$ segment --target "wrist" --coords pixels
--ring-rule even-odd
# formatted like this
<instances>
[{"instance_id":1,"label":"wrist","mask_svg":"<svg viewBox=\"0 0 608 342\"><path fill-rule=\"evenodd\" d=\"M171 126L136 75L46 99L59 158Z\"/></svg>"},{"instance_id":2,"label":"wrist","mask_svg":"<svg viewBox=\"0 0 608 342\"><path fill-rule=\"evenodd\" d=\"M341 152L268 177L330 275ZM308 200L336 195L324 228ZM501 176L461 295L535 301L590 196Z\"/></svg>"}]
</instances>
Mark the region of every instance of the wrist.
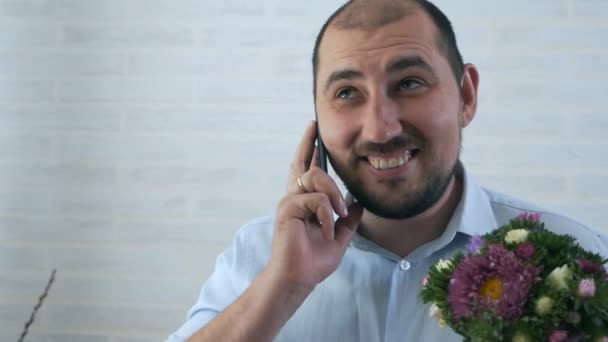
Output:
<instances>
[{"instance_id":1,"label":"wrist","mask_svg":"<svg viewBox=\"0 0 608 342\"><path fill-rule=\"evenodd\" d=\"M300 281L297 277L289 274L289 272L282 272L274 268L270 265L265 268L260 275L267 289L271 293L273 298L283 305L287 305L287 307L293 307L296 309L301 305L314 289L316 284L313 284Z\"/></svg>"}]
</instances>

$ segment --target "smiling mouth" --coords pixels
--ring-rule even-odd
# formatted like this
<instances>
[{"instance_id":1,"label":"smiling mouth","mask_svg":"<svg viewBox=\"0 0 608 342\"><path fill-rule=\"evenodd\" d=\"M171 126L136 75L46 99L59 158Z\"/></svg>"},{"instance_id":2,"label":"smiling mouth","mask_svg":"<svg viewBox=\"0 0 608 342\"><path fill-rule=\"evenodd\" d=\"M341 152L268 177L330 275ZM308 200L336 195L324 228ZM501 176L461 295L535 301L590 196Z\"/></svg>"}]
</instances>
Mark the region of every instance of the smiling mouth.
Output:
<instances>
[{"instance_id":1,"label":"smiling mouth","mask_svg":"<svg viewBox=\"0 0 608 342\"><path fill-rule=\"evenodd\" d=\"M397 168L404 165L414 158L415 158L419 151L419 149L410 149L403 152L399 154L388 157L372 156L366 156L365 158L374 169L379 170L383 170Z\"/></svg>"}]
</instances>

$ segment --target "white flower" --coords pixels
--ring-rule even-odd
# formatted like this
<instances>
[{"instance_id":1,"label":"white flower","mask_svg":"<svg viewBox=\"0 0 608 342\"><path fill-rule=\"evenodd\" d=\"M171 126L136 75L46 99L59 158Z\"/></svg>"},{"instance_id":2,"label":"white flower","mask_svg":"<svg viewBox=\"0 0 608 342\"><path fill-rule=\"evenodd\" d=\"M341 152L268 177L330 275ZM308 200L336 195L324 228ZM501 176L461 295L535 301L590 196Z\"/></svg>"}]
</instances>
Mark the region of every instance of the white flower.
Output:
<instances>
[{"instance_id":1,"label":"white flower","mask_svg":"<svg viewBox=\"0 0 608 342\"><path fill-rule=\"evenodd\" d=\"M447 327L447 324L439 307L434 303L432 303L429 309L429 317L433 318L438 321L439 326L442 327Z\"/></svg>"},{"instance_id":2,"label":"white flower","mask_svg":"<svg viewBox=\"0 0 608 342\"><path fill-rule=\"evenodd\" d=\"M551 298L546 296L543 296L536 301L535 310L538 315L544 315L550 312L553 307L554 302Z\"/></svg>"},{"instance_id":3,"label":"white flower","mask_svg":"<svg viewBox=\"0 0 608 342\"><path fill-rule=\"evenodd\" d=\"M429 317L433 318L438 320L442 318L442 314L440 309L437 305L436 303L432 303L429 309Z\"/></svg>"},{"instance_id":4,"label":"white flower","mask_svg":"<svg viewBox=\"0 0 608 342\"><path fill-rule=\"evenodd\" d=\"M518 333L513 337L512 342L531 342L531 339L526 335L525 335Z\"/></svg>"},{"instance_id":5,"label":"white flower","mask_svg":"<svg viewBox=\"0 0 608 342\"><path fill-rule=\"evenodd\" d=\"M435 266L438 271L441 271L450 267L452 263L451 260L449 260L439 259Z\"/></svg>"},{"instance_id":6,"label":"white flower","mask_svg":"<svg viewBox=\"0 0 608 342\"><path fill-rule=\"evenodd\" d=\"M526 241L528 237L529 232L525 229L513 229L508 232L505 237L505 242L510 243L521 243Z\"/></svg>"},{"instance_id":7,"label":"white flower","mask_svg":"<svg viewBox=\"0 0 608 342\"><path fill-rule=\"evenodd\" d=\"M448 327L448 325L446 321L443 318L438 321L438 325L442 328Z\"/></svg>"},{"instance_id":8,"label":"white flower","mask_svg":"<svg viewBox=\"0 0 608 342\"><path fill-rule=\"evenodd\" d=\"M568 289L567 283L572 277L572 272L567 265L562 265L564 266L558 267L551 272L547 277L547 282L554 288L558 290Z\"/></svg>"}]
</instances>

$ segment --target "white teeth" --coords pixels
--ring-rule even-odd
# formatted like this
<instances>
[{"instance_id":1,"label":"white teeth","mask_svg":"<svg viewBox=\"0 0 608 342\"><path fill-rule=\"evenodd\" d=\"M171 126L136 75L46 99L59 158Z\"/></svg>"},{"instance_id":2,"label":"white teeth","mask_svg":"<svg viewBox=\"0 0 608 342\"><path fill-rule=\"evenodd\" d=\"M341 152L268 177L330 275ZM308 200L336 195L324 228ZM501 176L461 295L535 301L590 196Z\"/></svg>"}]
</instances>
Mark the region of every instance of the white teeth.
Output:
<instances>
[{"instance_id":1,"label":"white teeth","mask_svg":"<svg viewBox=\"0 0 608 342\"><path fill-rule=\"evenodd\" d=\"M386 159L376 158L368 158L371 165L376 169L380 170L398 167L403 165L411 159L411 154L409 150L406 150L403 156L395 158Z\"/></svg>"}]
</instances>

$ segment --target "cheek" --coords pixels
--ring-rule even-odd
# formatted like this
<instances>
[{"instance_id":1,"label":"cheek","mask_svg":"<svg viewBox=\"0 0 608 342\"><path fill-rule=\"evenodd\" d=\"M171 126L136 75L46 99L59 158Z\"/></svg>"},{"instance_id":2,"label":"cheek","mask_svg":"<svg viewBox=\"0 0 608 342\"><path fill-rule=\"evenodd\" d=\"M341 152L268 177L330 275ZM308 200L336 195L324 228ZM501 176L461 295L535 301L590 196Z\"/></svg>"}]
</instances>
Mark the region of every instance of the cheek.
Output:
<instances>
[{"instance_id":1,"label":"cheek","mask_svg":"<svg viewBox=\"0 0 608 342\"><path fill-rule=\"evenodd\" d=\"M409 122L409 124L416 128L422 133L428 144L435 150L442 154L452 154L452 151L459 148L460 140L459 108L453 105L449 105L444 102L438 101L429 101L418 108L417 113Z\"/></svg>"},{"instance_id":2,"label":"cheek","mask_svg":"<svg viewBox=\"0 0 608 342\"><path fill-rule=\"evenodd\" d=\"M332 109L320 108L318 112L319 126L321 136L328 150L331 152L337 153L344 156L344 150L350 150L354 143L355 142L357 129L356 126L356 122L352 119L354 115L346 115L343 113L339 113Z\"/></svg>"},{"instance_id":3,"label":"cheek","mask_svg":"<svg viewBox=\"0 0 608 342\"><path fill-rule=\"evenodd\" d=\"M435 141L449 143L458 138L460 128L459 121L457 113L447 113L445 114L437 115L428 121L427 131L434 142Z\"/></svg>"}]
</instances>

